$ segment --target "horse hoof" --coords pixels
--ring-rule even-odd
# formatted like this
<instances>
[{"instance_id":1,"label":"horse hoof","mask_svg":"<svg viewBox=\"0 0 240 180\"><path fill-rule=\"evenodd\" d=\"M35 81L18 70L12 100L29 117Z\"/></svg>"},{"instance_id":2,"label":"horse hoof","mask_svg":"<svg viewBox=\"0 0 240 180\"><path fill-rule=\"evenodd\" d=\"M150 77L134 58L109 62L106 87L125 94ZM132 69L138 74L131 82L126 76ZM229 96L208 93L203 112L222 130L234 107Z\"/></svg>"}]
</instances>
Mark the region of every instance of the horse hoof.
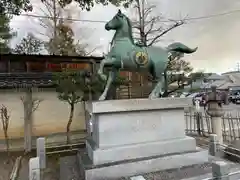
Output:
<instances>
[{"instance_id":1,"label":"horse hoof","mask_svg":"<svg viewBox=\"0 0 240 180\"><path fill-rule=\"evenodd\" d=\"M102 96L97 100L101 101L105 100L105 97Z\"/></svg>"},{"instance_id":2,"label":"horse hoof","mask_svg":"<svg viewBox=\"0 0 240 180\"><path fill-rule=\"evenodd\" d=\"M108 80L106 79L108 78L104 75L100 75L101 79L104 81Z\"/></svg>"},{"instance_id":3,"label":"horse hoof","mask_svg":"<svg viewBox=\"0 0 240 180\"><path fill-rule=\"evenodd\" d=\"M151 95L153 96L149 96L149 99L157 99L159 97L155 96Z\"/></svg>"}]
</instances>

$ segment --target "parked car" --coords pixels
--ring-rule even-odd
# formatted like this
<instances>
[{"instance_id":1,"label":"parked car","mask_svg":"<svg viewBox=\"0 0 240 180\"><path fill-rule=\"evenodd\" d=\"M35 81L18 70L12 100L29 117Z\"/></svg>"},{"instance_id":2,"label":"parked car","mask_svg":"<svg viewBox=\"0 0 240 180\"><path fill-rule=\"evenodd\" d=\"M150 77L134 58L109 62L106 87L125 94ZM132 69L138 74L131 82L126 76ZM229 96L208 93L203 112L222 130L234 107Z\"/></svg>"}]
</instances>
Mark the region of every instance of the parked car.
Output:
<instances>
[{"instance_id":1,"label":"parked car","mask_svg":"<svg viewBox=\"0 0 240 180\"><path fill-rule=\"evenodd\" d=\"M238 91L236 92L234 92L230 94L228 99L229 101L230 102L238 104L240 103L240 92Z\"/></svg>"},{"instance_id":2,"label":"parked car","mask_svg":"<svg viewBox=\"0 0 240 180\"><path fill-rule=\"evenodd\" d=\"M194 93L187 96L188 97L192 97L193 99L193 105L195 105L195 102L198 101L199 101L200 105L199 103L200 106L204 106L206 101L205 97L206 93L204 92L196 92L198 93Z\"/></svg>"},{"instance_id":3,"label":"parked car","mask_svg":"<svg viewBox=\"0 0 240 180\"><path fill-rule=\"evenodd\" d=\"M187 92L183 92L180 96L182 98L186 97L191 94Z\"/></svg>"}]
</instances>

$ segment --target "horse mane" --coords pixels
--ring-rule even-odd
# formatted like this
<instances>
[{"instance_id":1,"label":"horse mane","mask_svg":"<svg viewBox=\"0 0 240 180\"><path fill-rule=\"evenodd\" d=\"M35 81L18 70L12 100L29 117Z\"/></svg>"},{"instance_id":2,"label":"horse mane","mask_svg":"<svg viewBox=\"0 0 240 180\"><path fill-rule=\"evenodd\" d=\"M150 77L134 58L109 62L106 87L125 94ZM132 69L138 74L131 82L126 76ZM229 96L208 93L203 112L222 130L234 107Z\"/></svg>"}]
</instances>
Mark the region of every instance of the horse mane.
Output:
<instances>
[{"instance_id":1,"label":"horse mane","mask_svg":"<svg viewBox=\"0 0 240 180\"><path fill-rule=\"evenodd\" d=\"M133 37L132 33L133 35L132 30L132 25L130 20L127 16L123 14L127 21L129 32L130 36L129 34L130 38L130 40L131 40L133 44L135 44L134 41Z\"/></svg>"}]
</instances>

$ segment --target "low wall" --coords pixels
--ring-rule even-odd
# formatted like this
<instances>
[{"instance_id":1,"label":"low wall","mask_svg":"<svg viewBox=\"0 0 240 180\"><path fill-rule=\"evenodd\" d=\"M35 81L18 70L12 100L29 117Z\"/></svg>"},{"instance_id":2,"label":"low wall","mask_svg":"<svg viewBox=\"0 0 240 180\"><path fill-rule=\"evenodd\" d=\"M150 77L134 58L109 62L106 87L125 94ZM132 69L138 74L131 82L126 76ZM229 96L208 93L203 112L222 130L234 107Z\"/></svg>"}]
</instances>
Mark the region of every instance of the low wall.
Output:
<instances>
[{"instance_id":1,"label":"low wall","mask_svg":"<svg viewBox=\"0 0 240 180\"><path fill-rule=\"evenodd\" d=\"M57 93L50 89L50 90L39 91L33 93L33 98L38 98L44 100L40 104L38 108L34 113L33 118L33 136L42 136L53 133L64 132L66 131L66 127L68 120L70 109L68 103L60 101L57 97ZM22 102L19 98L25 94L17 90L0 90L0 105L5 105L8 109L10 113L9 131L8 132L10 138L20 138L24 136L24 111ZM83 103L80 103L75 105L75 111L71 128L72 131L85 130L85 113ZM2 129L2 123L0 123L0 139L4 139L4 135Z\"/></svg>"}]
</instances>

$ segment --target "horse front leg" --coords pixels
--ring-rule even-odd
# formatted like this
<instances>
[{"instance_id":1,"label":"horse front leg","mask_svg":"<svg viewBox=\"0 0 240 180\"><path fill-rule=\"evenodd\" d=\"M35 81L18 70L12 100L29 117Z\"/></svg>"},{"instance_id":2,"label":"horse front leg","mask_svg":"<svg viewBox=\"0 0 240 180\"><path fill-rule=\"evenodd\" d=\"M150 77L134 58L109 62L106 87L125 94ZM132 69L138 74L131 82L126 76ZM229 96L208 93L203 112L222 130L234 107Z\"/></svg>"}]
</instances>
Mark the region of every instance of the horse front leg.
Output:
<instances>
[{"instance_id":1,"label":"horse front leg","mask_svg":"<svg viewBox=\"0 0 240 180\"><path fill-rule=\"evenodd\" d=\"M102 80L106 81L107 79L107 78L103 71L104 69L105 63L108 61L105 59L103 59L100 64L100 66L98 70L98 74L101 78Z\"/></svg>"},{"instance_id":2,"label":"horse front leg","mask_svg":"<svg viewBox=\"0 0 240 180\"><path fill-rule=\"evenodd\" d=\"M163 92L162 93L162 89L164 82L162 76L159 78L158 77L158 82L157 83L152 91L149 96L149 99L155 99L161 97Z\"/></svg>"},{"instance_id":3,"label":"horse front leg","mask_svg":"<svg viewBox=\"0 0 240 180\"><path fill-rule=\"evenodd\" d=\"M108 93L109 90L113 81L115 80L116 76L116 72L114 71L110 71L109 74L107 82L104 90L102 94L99 99L99 101L101 101L106 100Z\"/></svg>"}]
</instances>

